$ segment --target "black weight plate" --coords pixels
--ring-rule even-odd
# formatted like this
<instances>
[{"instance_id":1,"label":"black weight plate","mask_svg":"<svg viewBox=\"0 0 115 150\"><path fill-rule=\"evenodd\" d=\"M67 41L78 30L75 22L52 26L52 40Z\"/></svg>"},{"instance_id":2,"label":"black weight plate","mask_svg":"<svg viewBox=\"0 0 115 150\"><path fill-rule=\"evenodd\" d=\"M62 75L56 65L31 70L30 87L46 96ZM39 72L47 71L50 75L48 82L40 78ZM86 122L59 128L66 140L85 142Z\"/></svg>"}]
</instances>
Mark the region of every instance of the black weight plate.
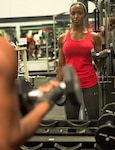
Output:
<instances>
[{"instance_id":1,"label":"black weight plate","mask_svg":"<svg viewBox=\"0 0 115 150\"><path fill-rule=\"evenodd\" d=\"M103 124L105 125L100 126L98 130L96 132L95 136L96 142L100 147L101 148L105 150L113 150L115 147L115 126L113 125L107 124Z\"/></svg>"},{"instance_id":2,"label":"black weight plate","mask_svg":"<svg viewBox=\"0 0 115 150\"><path fill-rule=\"evenodd\" d=\"M33 107L32 103L30 103L28 99L25 99L24 95L33 89L33 87L29 81L23 77L18 79L17 78L16 83L17 95L19 99L20 107L21 114L24 115L26 114L33 109Z\"/></svg>"},{"instance_id":3,"label":"black weight plate","mask_svg":"<svg viewBox=\"0 0 115 150\"><path fill-rule=\"evenodd\" d=\"M110 114L106 113L108 114L103 114L98 120L98 126L103 125L109 123L113 124L114 126L115 124L115 115L114 114Z\"/></svg>"}]
</instances>

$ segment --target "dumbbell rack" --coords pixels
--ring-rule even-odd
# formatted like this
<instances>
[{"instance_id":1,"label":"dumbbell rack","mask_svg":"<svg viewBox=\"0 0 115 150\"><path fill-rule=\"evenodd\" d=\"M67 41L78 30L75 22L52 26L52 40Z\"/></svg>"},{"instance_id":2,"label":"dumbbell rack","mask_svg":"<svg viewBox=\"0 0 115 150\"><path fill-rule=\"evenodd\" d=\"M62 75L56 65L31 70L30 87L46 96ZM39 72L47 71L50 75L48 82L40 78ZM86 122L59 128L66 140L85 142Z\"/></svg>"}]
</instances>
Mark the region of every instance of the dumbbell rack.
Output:
<instances>
[{"instance_id":1,"label":"dumbbell rack","mask_svg":"<svg viewBox=\"0 0 115 150\"><path fill-rule=\"evenodd\" d=\"M104 77L100 76L99 79L100 89L101 101L100 99L101 103L101 108L103 108L106 104L110 103L115 102L115 76L102 76Z\"/></svg>"},{"instance_id":2,"label":"dumbbell rack","mask_svg":"<svg viewBox=\"0 0 115 150\"><path fill-rule=\"evenodd\" d=\"M95 132L97 128L97 122L95 121L78 121L56 120L44 120L36 132L20 149L22 150L24 147L32 150L45 150L49 149L58 150L75 150L79 149L82 150L85 148L87 148L95 150L96 148L95 136Z\"/></svg>"}]
</instances>

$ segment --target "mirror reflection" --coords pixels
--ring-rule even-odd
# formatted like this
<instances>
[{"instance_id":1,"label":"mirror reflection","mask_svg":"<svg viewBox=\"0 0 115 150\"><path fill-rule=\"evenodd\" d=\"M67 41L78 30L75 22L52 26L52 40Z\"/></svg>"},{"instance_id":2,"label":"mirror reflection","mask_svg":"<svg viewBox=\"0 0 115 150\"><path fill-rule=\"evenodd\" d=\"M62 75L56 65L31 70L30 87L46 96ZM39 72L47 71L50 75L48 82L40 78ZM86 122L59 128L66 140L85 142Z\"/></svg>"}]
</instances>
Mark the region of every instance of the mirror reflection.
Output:
<instances>
[{"instance_id":1,"label":"mirror reflection","mask_svg":"<svg viewBox=\"0 0 115 150\"><path fill-rule=\"evenodd\" d=\"M64 33L69 29L71 28L71 23L69 13L67 9L67 12L62 11L61 13L58 13L54 15L49 15L48 17L44 16L32 17L23 17L12 19L13 18L7 19L3 23L1 18L0 29L0 36L2 36L6 38L10 41L14 43L18 48L22 48L26 49L26 61L27 67L26 71L30 73L32 73L32 75L37 75L38 72L50 72L54 71L56 75L56 70L58 61L59 51L58 44L57 44L59 36L63 33ZM115 15L114 6L113 2L111 1L111 6L107 6L110 7L110 12L106 11L106 7L103 2L99 1L88 1L88 3L84 2L87 5L88 11L85 22L85 25L93 31L100 34L101 35L103 47L106 48L112 49L112 55L109 59L109 63L105 63L103 67L99 70L96 71L99 76L107 74L112 75L114 75L115 74L114 63L115 53L114 55L115 43L115 36L114 23L112 26L108 23L110 18L110 17ZM25 59L25 56L23 59L23 52L19 51L18 57L19 63L19 73L24 73L25 71L23 60ZM102 30L103 28L104 32L102 34ZM109 29L114 28L111 30Z\"/></svg>"},{"instance_id":2,"label":"mirror reflection","mask_svg":"<svg viewBox=\"0 0 115 150\"><path fill-rule=\"evenodd\" d=\"M0 97L0 149L5 150L13 150L18 149L22 150L31 149L35 150L40 149L46 150L47 149L73 150L77 149L84 150L86 149L91 150L113 150L115 147L115 5L113 0L95 0L91 1L83 0L77 2L73 0L68 3L69 9L65 9L66 4L62 4L63 0L61 0L61 8L63 10L57 12L55 7L53 13L43 15L42 13L46 11L45 5L47 8L47 13L50 12L50 8L53 4L54 0L52 0L52 5L46 5L47 1L42 5L42 0L39 6L44 6L42 9L37 9L38 16L34 16L16 17L14 12L15 9L19 10L20 5L23 1L23 7L25 1L17 0L17 7L13 9L14 3L10 5L13 10L9 13L11 18L1 18L0 21L0 48L1 48L0 55L1 66L0 67ZM55 5L58 9L59 0ZM4 38L8 39L11 43L7 42ZM27 9L23 8L26 14ZM32 14L32 9L28 9ZM32 4L31 8L35 9ZM23 13L23 9L21 9L21 13Z\"/></svg>"}]
</instances>

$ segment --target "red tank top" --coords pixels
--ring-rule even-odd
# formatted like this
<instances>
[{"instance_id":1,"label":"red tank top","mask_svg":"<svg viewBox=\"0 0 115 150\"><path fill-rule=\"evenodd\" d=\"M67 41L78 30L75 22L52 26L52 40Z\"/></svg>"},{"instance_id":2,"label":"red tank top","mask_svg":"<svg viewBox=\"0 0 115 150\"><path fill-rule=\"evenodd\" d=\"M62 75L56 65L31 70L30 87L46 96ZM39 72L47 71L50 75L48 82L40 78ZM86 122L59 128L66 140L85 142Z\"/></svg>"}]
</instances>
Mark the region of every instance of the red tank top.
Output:
<instances>
[{"instance_id":1,"label":"red tank top","mask_svg":"<svg viewBox=\"0 0 115 150\"><path fill-rule=\"evenodd\" d=\"M88 88L92 86L93 86L98 83L98 78L96 74L96 72L92 63L92 60L91 51L94 47L94 44L92 40L91 32L89 29L88 32L84 39L80 40L75 40L71 39L70 35L70 31L68 31L68 32L65 39L63 46L63 52L65 56L66 65L70 65L73 66L80 81L80 84L82 88Z\"/></svg>"}]
</instances>

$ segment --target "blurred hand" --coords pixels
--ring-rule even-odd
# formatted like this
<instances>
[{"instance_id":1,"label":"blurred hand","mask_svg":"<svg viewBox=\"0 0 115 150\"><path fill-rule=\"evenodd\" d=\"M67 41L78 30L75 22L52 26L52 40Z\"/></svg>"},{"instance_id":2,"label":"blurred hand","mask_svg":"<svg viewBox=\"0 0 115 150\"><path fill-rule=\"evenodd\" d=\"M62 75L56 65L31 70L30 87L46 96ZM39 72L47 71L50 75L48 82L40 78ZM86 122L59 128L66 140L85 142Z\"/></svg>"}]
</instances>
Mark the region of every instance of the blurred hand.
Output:
<instances>
[{"instance_id":1,"label":"blurred hand","mask_svg":"<svg viewBox=\"0 0 115 150\"><path fill-rule=\"evenodd\" d=\"M99 54L107 54L108 52L108 55L111 51L107 49L103 49L105 50L99 52Z\"/></svg>"},{"instance_id":2,"label":"blurred hand","mask_svg":"<svg viewBox=\"0 0 115 150\"><path fill-rule=\"evenodd\" d=\"M43 92L48 92L53 88L59 86L59 84L60 82L52 80L51 81L45 84L38 87L38 91L39 90Z\"/></svg>"}]
</instances>

